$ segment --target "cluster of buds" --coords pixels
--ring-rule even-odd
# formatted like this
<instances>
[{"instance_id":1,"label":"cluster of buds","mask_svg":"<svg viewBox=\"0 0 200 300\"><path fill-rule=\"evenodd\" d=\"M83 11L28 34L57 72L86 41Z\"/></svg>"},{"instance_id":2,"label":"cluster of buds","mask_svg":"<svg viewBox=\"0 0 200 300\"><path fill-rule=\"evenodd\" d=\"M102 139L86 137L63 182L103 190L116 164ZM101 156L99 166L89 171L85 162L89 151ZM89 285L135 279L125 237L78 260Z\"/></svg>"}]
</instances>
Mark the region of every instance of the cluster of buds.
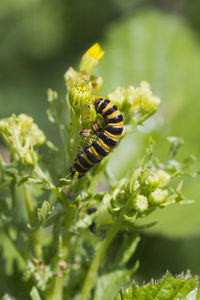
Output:
<instances>
[{"instance_id":1,"label":"cluster of buds","mask_svg":"<svg viewBox=\"0 0 200 300\"><path fill-rule=\"evenodd\" d=\"M0 120L0 133L5 141L8 145L11 151L12 156L16 159L29 164L33 164L32 157L33 154L36 161L38 159L37 154L33 149L36 147L40 146L46 142L46 138L42 130L41 131L34 122L33 118L25 114L21 114L17 116L13 114L11 117Z\"/></svg>"},{"instance_id":2,"label":"cluster of buds","mask_svg":"<svg viewBox=\"0 0 200 300\"><path fill-rule=\"evenodd\" d=\"M119 87L113 92L108 95L109 99L114 102L123 114L124 114L126 123L136 122L141 119L142 120L146 119L151 115L158 110L161 102L160 98L156 97L153 93L150 86L146 81L142 81L139 86L136 88L132 86L128 86L127 88L123 88Z\"/></svg>"},{"instance_id":3,"label":"cluster of buds","mask_svg":"<svg viewBox=\"0 0 200 300\"><path fill-rule=\"evenodd\" d=\"M65 81L69 94L69 100L70 104L74 111L78 110L82 110L84 105L90 105L94 99L94 94L95 96L102 86L103 82L102 78L91 73L103 57L104 56L104 52L98 43L97 43L87 50L87 51L83 56L80 64L79 71L75 71L71 66L67 71L64 76Z\"/></svg>"},{"instance_id":4,"label":"cluster of buds","mask_svg":"<svg viewBox=\"0 0 200 300\"><path fill-rule=\"evenodd\" d=\"M135 183L133 189L138 192L137 193L136 197L134 197L133 202L133 206L135 211L139 213L142 213L146 211L151 207L153 207L157 206L162 207L165 202L167 199L168 194L168 190L166 188L170 181L171 176L166 172L164 170L160 170L156 172L155 172L151 170L147 169L142 172L142 173L138 179Z\"/></svg>"}]
</instances>

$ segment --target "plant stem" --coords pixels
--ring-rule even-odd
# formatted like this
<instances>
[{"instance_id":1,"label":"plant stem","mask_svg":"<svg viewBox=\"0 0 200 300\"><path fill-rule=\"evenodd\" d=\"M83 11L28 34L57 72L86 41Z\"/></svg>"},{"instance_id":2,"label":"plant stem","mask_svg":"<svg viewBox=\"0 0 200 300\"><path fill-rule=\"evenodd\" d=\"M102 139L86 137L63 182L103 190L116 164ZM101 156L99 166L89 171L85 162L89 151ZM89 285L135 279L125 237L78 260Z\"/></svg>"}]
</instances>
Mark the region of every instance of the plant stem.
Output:
<instances>
[{"instance_id":1,"label":"plant stem","mask_svg":"<svg viewBox=\"0 0 200 300\"><path fill-rule=\"evenodd\" d=\"M30 224L31 225L33 224L34 218L34 209L33 207L31 194L27 184L25 184L23 185L24 193L25 200L28 216Z\"/></svg>"},{"instance_id":2,"label":"plant stem","mask_svg":"<svg viewBox=\"0 0 200 300\"><path fill-rule=\"evenodd\" d=\"M84 283L82 291L81 300L88 300L90 295L91 290L94 284L98 269L102 259L109 245L115 236L119 228L120 224L121 223L116 221L111 228L108 233L105 239L100 243L96 252L96 254L91 264L87 275Z\"/></svg>"},{"instance_id":3,"label":"plant stem","mask_svg":"<svg viewBox=\"0 0 200 300\"><path fill-rule=\"evenodd\" d=\"M34 219L34 211L32 198L31 193L29 189L27 184L25 184L23 185L25 201L28 215L30 225L33 225ZM38 259L42 260L42 248L38 240L38 237L36 232L33 232L32 236L32 240L33 242L35 255Z\"/></svg>"},{"instance_id":4,"label":"plant stem","mask_svg":"<svg viewBox=\"0 0 200 300\"><path fill-rule=\"evenodd\" d=\"M62 300L63 298L63 278L61 277L55 276L51 286L51 289L47 292L46 297L45 299L48 300Z\"/></svg>"}]
</instances>

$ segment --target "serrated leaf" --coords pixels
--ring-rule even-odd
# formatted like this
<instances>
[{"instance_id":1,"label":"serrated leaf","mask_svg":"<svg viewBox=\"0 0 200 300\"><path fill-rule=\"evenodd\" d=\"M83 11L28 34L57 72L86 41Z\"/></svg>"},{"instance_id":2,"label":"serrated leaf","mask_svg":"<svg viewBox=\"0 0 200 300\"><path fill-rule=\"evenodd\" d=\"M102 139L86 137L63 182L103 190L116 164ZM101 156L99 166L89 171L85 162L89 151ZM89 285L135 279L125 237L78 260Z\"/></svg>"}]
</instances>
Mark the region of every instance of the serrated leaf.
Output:
<instances>
[{"instance_id":1,"label":"serrated leaf","mask_svg":"<svg viewBox=\"0 0 200 300\"><path fill-rule=\"evenodd\" d=\"M115 299L116 300L165 300L170 299L174 300L183 299L191 299L187 297L193 297L191 292L198 288L198 280L187 275L180 275L175 278L168 272L162 279L155 283L153 281L144 285L140 286L140 287L134 282L129 288L120 290Z\"/></svg>"},{"instance_id":2,"label":"serrated leaf","mask_svg":"<svg viewBox=\"0 0 200 300\"><path fill-rule=\"evenodd\" d=\"M42 203L42 207L37 209L37 212L39 223L43 223L49 216L51 214L51 210L49 202L45 201Z\"/></svg>"}]
</instances>

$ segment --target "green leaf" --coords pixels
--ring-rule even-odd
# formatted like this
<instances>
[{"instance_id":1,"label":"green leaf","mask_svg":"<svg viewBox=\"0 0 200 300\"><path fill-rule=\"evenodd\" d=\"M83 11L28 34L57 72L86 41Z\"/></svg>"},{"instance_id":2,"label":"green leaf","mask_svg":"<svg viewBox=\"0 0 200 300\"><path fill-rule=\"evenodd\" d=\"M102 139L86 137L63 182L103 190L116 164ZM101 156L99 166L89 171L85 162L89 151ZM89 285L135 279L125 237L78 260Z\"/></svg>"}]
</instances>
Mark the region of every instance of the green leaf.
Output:
<instances>
[{"instance_id":1,"label":"green leaf","mask_svg":"<svg viewBox=\"0 0 200 300\"><path fill-rule=\"evenodd\" d=\"M122 267L123 266L127 263L134 253L136 249L139 242L140 242L140 238L138 234L134 235L129 237L129 236L124 235L123 240L121 244L118 249L115 261L115 265Z\"/></svg>"},{"instance_id":2,"label":"green leaf","mask_svg":"<svg viewBox=\"0 0 200 300\"><path fill-rule=\"evenodd\" d=\"M51 210L49 202L45 201L42 203L42 207L37 209L37 212L39 223L43 223L49 216L52 213Z\"/></svg>"},{"instance_id":3,"label":"green leaf","mask_svg":"<svg viewBox=\"0 0 200 300\"><path fill-rule=\"evenodd\" d=\"M139 262L137 261L131 270L116 270L110 273L104 275L99 278L98 277L97 285L94 296L94 300L109 300L113 299L118 289L123 286L127 284L131 279L131 275L136 271L139 266Z\"/></svg>"},{"instance_id":4,"label":"green leaf","mask_svg":"<svg viewBox=\"0 0 200 300\"><path fill-rule=\"evenodd\" d=\"M31 295L32 300L41 300L41 298L37 289L35 286L33 286L30 292L30 297Z\"/></svg>"},{"instance_id":5,"label":"green leaf","mask_svg":"<svg viewBox=\"0 0 200 300\"><path fill-rule=\"evenodd\" d=\"M162 279L155 283L152 280L151 282L141 286L140 287L134 282L129 288L120 290L114 300L143 300L141 299L148 300L162 300L171 299L175 300L182 299L198 299L193 297L195 293L191 294L198 286L198 280L192 277L188 274L184 275L182 274L174 278L171 274L167 272L167 273Z\"/></svg>"}]
</instances>

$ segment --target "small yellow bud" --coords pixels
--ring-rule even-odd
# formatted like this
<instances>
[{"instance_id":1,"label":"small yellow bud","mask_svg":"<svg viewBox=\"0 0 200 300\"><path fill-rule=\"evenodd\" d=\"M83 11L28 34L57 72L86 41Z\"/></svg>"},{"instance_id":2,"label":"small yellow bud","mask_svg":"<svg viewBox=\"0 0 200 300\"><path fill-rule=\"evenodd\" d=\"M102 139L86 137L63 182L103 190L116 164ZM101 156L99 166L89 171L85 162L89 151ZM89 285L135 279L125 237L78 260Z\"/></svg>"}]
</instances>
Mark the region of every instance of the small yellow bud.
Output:
<instances>
[{"instance_id":1,"label":"small yellow bud","mask_svg":"<svg viewBox=\"0 0 200 300\"><path fill-rule=\"evenodd\" d=\"M148 208L148 200L145 196L138 194L137 194L134 200L133 205L134 208L136 212L140 212L141 213L147 210Z\"/></svg>"},{"instance_id":2,"label":"small yellow bud","mask_svg":"<svg viewBox=\"0 0 200 300\"><path fill-rule=\"evenodd\" d=\"M167 196L168 192L167 190L163 190L159 188L158 188L156 189L154 190L156 191L151 192L149 196L149 200L152 205L158 205L164 202L164 201Z\"/></svg>"},{"instance_id":3,"label":"small yellow bud","mask_svg":"<svg viewBox=\"0 0 200 300\"><path fill-rule=\"evenodd\" d=\"M90 73L96 67L99 62L103 57L104 55L104 51L103 51L98 43L96 43L91 47L90 47L82 57L79 69L80 69L81 72Z\"/></svg>"}]
</instances>

